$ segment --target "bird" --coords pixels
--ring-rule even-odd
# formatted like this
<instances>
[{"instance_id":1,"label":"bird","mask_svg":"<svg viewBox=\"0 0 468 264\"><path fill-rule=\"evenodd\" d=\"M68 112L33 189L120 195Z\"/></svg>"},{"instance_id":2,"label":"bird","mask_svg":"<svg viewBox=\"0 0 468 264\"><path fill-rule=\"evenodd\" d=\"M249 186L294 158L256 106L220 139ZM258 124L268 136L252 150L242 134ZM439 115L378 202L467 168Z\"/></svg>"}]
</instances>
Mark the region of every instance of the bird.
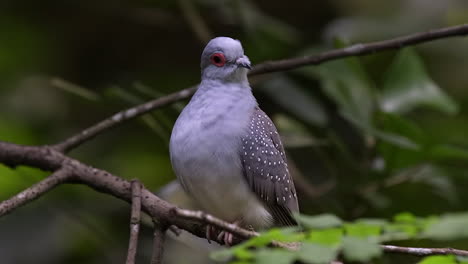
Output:
<instances>
[{"instance_id":1,"label":"bird","mask_svg":"<svg viewBox=\"0 0 468 264\"><path fill-rule=\"evenodd\" d=\"M297 224L293 214L299 212L298 200L293 180L289 172L285 151L276 127L266 113L260 109L251 89L247 76L252 64L244 52L241 41L227 37L216 37L208 42L201 55L201 81L196 92L177 118L172 131L169 146L171 163L175 174L184 189L204 211L221 219L240 226L255 230L262 230L276 226L292 226ZM232 235L223 232L225 245L232 242ZM208 242L210 235L207 228Z\"/></svg>"}]
</instances>

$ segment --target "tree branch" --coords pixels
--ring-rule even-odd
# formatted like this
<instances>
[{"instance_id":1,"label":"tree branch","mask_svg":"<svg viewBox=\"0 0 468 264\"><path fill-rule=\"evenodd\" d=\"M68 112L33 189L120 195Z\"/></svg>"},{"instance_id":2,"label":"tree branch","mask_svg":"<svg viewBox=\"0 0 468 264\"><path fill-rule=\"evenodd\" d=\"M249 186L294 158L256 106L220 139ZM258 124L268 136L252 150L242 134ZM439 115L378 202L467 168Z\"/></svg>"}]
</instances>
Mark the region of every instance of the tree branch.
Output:
<instances>
[{"instance_id":1,"label":"tree branch","mask_svg":"<svg viewBox=\"0 0 468 264\"><path fill-rule=\"evenodd\" d=\"M176 216L190 220L192 220L203 223L207 225L215 226L221 230L226 231L235 235L236 235L233 239L233 244L237 244L242 242L246 240L260 235L258 232L250 231L231 223L226 222L220 219L206 213L202 211L194 211L182 209L175 207L172 211ZM285 243L276 241L272 241L272 245L276 247L282 248L295 251L299 249L299 243ZM221 240L221 244L225 242ZM216 242L220 243L220 241Z\"/></svg>"},{"instance_id":2,"label":"tree branch","mask_svg":"<svg viewBox=\"0 0 468 264\"><path fill-rule=\"evenodd\" d=\"M464 256L468 256L468 251L450 248L422 248L408 247L404 247L389 245L381 245L382 248L384 252L391 253L399 253L412 255L419 256L442 255L451 255Z\"/></svg>"},{"instance_id":3,"label":"tree branch","mask_svg":"<svg viewBox=\"0 0 468 264\"><path fill-rule=\"evenodd\" d=\"M439 39L457 36L464 36L468 34L468 24L461 25L437 29L425 32L421 32L408 35L387 40L368 43L366 44L356 44L345 48L332 50L316 55L305 56L300 58L287 59L269 62L265 62L256 66L250 73L252 75L291 70L300 67L308 65L317 65L324 62L352 56L361 56L371 54L380 51L399 49L410 45L414 45Z\"/></svg>"},{"instance_id":4,"label":"tree branch","mask_svg":"<svg viewBox=\"0 0 468 264\"><path fill-rule=\"evenodd\" d=\"M249 72L249 76L289 70L308 65L317 65L329 61L354 56L361 56L371 54L380 51L398 49L411 45L414 45L439 39L460 36L464 36L468 34L468 24L465 24L457 26L442 28L425 32L417 33L391 39L363 44L356 44L345 48L332 50L318 54L301 57L261 63L256 65L253 70ZM189 98L196 90L198 86L193 86L168 95L119 112L108 118L90 127L54 146L55 149L65 153L96 136L106 130L117 125L151 111L183 99Z\"/></svg>"},{"instance_id":5,"label":"tree branch","mask_svg":"<svg viewBox=\"0 0 468 264\"><path fill-rule=\"evenodd\" d=\"M137 117L155 109L157 109L180 100L190 97L196 91L196 87L194 86L151 101L138 105L116 113L110 117L101 121L90 127L76 134L57 144L52 146L55 149L61 152L65 153L85 142L91 139L110 128Z\"/></svg>"},{"instance_id":6,"label":"tree branch","mask_svg":"<svg viewBox=\"0 0 468 264\"><path fill-rule=\"evenodd\" d=\"M15 209L38 198L55 187L67 181L71 177L71 173L65 168L58 170L46 178L26 189L15 195L9 199L1 202L0 205L0 216L6 215L11 212Z\"/></svg>"},{"instance_id":7,"label":"tree branch","mask_svg":"<svg viewBox=\"0 0 468 264\"><path fill-rule=\"evenodd\" d=\"M11 167L15 167L19 165L24 165L33 167L48 171L56 171L63 167L65 171L71 173L71 175L66 174L68 180L54 184L41 185L48 186L46 191L56 187L61 183L77 183L86 185L100 192L109 194L131 204L132 198L131 182L102 170L86 165L54 149L47 146L24 146L0 141L0 162ZM141 188L141 209L149 215L162 226L174 225L204 239L206 232L206 224L198 221L193 221L180 217L174 217L174 210L175 206L161 199L143 186ZM17 201L13 198L0 203L0 217L11 212L21 206L25 202L17 202L11 203L10 200ZM44 193L45 191L37 192L36 184L27 190L33 188L34 198ZM214 241L222 244L222 240L215 239ZM47 182L52 180L47 180L56 173L43 180ZM57 175L50 179L56 179Z\"/></svg>"},{"instance_id":8,"label":"tree branch","mask_svg":"<svg viewBox=\"0 0 468 264\"><path fill-rule=\"evenodd\" d=\"M0 141L0 163L13 167L20 165L26 165L45 170L56 170L53 174L45 179L6 201L0 203L0 216L10 213L15 209L63 183L75 183L87 185L97 191L109 194L127 202L131 203L133 198L132 193L132 183L105 171L90 167L76 160L66 156L58 151L47 146L30 147ZM207 223L239 236L241 241L259 234L233 225L208 214L181 209L161 199L141 185L141 209L147 213L155 220L155 236L153 258L153 263L161 263L162 253L162 246L167 226L174 225L199 237L205 238ZM445 248L416 248L382 245L383 251L391 253L402 253L420 256L447 254L452 254L462 256L468 256L468 251ZM276 243L272 243L276 246L295 250L298 247ZM222 239L215 238L219 245L223 243Z\"/></svg>"},{"instance_id":9,"label":"tree branch","mask_svg":"<svg viewBox=\"0 0 468 264\"><path fill-rule=\"evenodd\" d=\"M132 204L131 214L130 227L130 234L128 251L126 264L134 264L136 256L138 243L138 238L140 226L141 210L141 187L142 189L141 183L137 180L131 180Z\"/></svg>"},{"instance_id":10,"label":"tree branch","mask_svg":"<svg viewBox=\"0 0 468 264\"><path fill-rule=\"evenodd\" d=\"M226 222L206 213L202 211L194 211L182 209L175 207L174 206L173 211L174 215L190 220L193 220L201 222L214 226L238 236L239 237L244 239L248 239L259 235L259 233L247 230L242 228L237 225L230 223Z\"/></svg>"},{"instance_id":11,"label":"tree branch","mask_svg":"<svg viewBox=\"0 0 468 264\"><path fill-rule=\"evenodd\" d=\"M162 262L164 250L164 245L166 230L166 228L160 225L156 222L154 222L153 244L153 251L152 253L151 264L161 264Z\"/></svg>"}]
</instances>

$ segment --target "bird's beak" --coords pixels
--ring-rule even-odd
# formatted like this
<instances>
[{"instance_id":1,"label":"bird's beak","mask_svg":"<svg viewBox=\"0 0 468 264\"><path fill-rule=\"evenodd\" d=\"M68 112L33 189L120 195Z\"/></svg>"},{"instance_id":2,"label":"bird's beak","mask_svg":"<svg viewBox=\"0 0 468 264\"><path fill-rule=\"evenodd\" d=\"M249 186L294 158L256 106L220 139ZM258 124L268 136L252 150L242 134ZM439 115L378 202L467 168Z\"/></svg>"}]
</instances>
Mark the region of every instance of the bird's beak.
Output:
<instances>
[{"instance_id":1,"label":"bird's beak","mask_svg":"<svg viewBox=\"0 0 468 264\"><path fill-rule=\"evenodd\" d=\"M241 67L249 69L249 70L252 69L250 61L248 57L244 55L244 56L241 57L236 60L236 65L238 65L238 67Z\"/></svg>"}]
</instances>

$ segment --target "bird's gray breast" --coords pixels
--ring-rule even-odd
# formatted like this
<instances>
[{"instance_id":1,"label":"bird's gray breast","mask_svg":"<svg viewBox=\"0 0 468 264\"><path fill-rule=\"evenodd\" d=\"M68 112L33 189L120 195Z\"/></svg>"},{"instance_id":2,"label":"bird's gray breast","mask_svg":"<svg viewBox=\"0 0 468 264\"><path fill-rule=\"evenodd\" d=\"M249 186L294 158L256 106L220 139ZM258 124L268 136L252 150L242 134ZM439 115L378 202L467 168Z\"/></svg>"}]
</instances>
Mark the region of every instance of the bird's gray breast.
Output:
<instances>
[{"instance_id":1,"label":"bird's gray breast","mask_svg":"<svg viewBox=\"0 0 468 264\"><path fill-rule=\"evenodd\" d=\"M227 91L213 89L206 91L201 95L197 93L178 118L174 127L170 143L171 161L176 174L186 191L190 193L203 209L210 213L229 221L239 220L243 215L255 212L262 214L268 214L256 197L244 179L240 151L242 147L241 138L247 133L251 115L255 108L256 102L249 90L245 91L235 88Z\"/></svg>"}]
</instances>

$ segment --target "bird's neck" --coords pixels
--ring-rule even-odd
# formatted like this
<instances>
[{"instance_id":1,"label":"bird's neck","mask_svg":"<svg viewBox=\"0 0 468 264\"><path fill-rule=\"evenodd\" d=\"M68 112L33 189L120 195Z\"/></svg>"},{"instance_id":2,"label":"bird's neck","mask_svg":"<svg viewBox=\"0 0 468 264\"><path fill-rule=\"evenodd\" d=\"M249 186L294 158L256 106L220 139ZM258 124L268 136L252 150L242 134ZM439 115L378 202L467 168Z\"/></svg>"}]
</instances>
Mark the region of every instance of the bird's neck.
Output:
<instances>
[{"instance_id":1,"label":"bird's neck","mask_svg":"<svg viewBox=\"0 0 468 264\"><path fill-rule=\"evenodd\" d=\"M203 79L199 86L198 90L195 95L199 96L213 100L243 100L256 100L254 98L249 84L247 78L243 81L237 81L235 82L218 79Z\"/></svg>"},{"instance_id":2,"label":"bird's neck","mask_svg":"<svg viewBox=\"0 0 468 264\"><path fill-rule=\"evenodd\" d=\"M248 86L247 69L243 68L212 68L214 67L202 70L202 82L211 80L212 81L217 81L221 83L234 84L238 84Z\"/></svg>"},{"instance_id":3,"label":"bird's neck","mask_svg":"<svg viewBox=\"0 0 468 264\"><path fill-rule=\"evenodd\" d=\"M257 105L257 103L252 93L250 86L246 83L237 83L229 82L227 83L219 80L203 79L196 93L192 98L188 108L193 109L192 114L196 115L200 114L205 121L211 118L217 118L220 114L229 113L236 115L243 115L252 111Z\"/></svg>"}]
</instances>

